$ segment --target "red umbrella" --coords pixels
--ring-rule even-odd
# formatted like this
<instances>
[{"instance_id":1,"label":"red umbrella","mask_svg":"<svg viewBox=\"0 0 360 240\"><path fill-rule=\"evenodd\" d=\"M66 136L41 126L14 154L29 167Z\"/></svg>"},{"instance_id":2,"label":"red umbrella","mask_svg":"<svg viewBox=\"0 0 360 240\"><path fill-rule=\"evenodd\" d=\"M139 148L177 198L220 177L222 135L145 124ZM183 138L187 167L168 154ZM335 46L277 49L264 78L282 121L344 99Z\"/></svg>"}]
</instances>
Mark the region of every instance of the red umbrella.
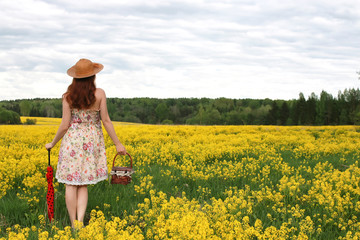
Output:
<instances>
[{"instance_id":1,"label":"red umbrella","mask_svg":"<svg viewBox=\"0 0 360 240\"><path fill-rule=\"evenodd\" d=\"M50 223L54 217L54 197L53 178L53 169L50 164L50 149L48 149L48 158L49 164L47 168L47 172L46 176L48 184L47 199L47 203L48 209L47 207L48 212L48 216Z\"/></svg>"}]
</instances>

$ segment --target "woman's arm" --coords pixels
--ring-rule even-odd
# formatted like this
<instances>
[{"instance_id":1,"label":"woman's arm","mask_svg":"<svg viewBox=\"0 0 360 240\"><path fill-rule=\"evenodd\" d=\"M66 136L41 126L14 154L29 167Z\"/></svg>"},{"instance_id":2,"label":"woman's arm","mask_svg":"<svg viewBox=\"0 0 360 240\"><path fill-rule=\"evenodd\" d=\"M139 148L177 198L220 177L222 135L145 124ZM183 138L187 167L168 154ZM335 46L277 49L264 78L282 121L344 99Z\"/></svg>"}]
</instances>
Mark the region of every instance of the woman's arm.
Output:
<instances>
[{"instance_id":1,"label":"woman's arm","mask_svg":"<svg viewBox=\"0 0 360 240\"><path fill-rule=\"evenodd\" d=\"M70 107L65 98L63 98L62 105L62 120L57 132L52 142L45 145L45 146L48 150L54 147L59 140L64 136L69 127L71 116L71 112Z\"/></svg>"},{"instance_id":2,"label":"woman's arm","mask_svg":"<svg viewBox=\"0 0 360 240\"><path fill-rule=\"evenodd\" d=\"M106 103L106 96L104 90L98 88L97 91L99 95L98 95L100 99L100 111L101 119L106 130L108 134L114 143L116 147L118 153L122 154L120 155L124 155L127 153L125 148L121 143L118 138L116 134L112 123L109 116Z\"/></svg>"}]
</instances>

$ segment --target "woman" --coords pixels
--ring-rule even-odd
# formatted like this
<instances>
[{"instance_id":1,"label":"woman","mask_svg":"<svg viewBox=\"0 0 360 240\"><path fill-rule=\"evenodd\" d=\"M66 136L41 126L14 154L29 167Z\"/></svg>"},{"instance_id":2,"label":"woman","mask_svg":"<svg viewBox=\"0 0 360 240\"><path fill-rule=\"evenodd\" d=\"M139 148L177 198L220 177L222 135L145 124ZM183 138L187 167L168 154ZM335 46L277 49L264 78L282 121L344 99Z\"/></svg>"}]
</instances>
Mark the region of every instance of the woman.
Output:
<instances>
[{"instance_id":1,"label":"woman","mask_svg":"<svg viewBox=\"0 0 360 240\"><path fill-rule=\"evenodd\" d=\"M74 228L74 220L83 221L87 205L88 197L87 184L95 184L100 181L107 179L107 164L104 140L100 117L106 130L116 147L117 152L122 155L126 155L126 150L119 140L109 117L107 109L105 92L101 88L96 88L95 83L96 74L103 69L103 65L98 63L94 63L87 59L80 59L74 66L67 70L67 74L73 78L72 84L68 87L67 92L63 94L62 106L62 121L56 134L52 142L45 145L48 150L54 147L59 140L63 138L60 148L56 177L58 181L66 185L65 195L66 203L72 226Z\"/></svg>"}]
</instances>

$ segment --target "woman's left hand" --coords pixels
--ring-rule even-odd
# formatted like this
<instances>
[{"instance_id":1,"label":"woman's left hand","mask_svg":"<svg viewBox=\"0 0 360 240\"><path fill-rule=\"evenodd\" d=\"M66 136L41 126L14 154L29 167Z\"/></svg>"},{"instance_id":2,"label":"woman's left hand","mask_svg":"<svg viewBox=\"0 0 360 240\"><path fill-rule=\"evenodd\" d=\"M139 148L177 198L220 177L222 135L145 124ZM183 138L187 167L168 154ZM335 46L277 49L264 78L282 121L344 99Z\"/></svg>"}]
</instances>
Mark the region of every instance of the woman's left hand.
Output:
<instances>
[{"instance_id":1,"label":"woman's left hand","mask_svg":"<svg viewBox=\"0 0 360 240\"><path fill-rule=\"evenodd\" d=\"M53 144L51 143L47 143L45 146L46 149L49 150L52 148L53 148Z\"/></svg>"},{"instance_id":2,"label":"woman's left hand","mask_svg":"<svg viewBox=\"0 0 360 240\"><path fill-rule=\"evenodd\" d=\"M127 152L124 146L120 143L121 144L116 145L117 152L121 154L119 155L126 155Z\"/></svg>"}]
</instances>

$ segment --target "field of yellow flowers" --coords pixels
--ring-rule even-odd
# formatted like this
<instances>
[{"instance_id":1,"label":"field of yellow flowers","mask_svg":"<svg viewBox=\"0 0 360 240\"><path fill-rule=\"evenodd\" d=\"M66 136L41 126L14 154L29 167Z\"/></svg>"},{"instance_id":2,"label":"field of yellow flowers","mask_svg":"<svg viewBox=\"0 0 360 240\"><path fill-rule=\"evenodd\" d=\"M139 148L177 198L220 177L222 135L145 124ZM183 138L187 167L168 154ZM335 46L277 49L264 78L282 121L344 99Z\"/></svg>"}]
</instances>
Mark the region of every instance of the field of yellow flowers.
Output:
<instances>
[{"instance_id":1,"label":"field of yellow flowers","mask_svg":"<svg viewBox=\"0 0 360 240\"><path fill-rule=\"evenodd\" d=\"M112 185L105 181L89 187L89 201L84 227L74 230L70 228L64 197L64 186L55 182L55 221L48 223L46 212L46 183L47 152L43 145L52 140L59 124L60 119L37 118L36 125L0 126L0 239L231 239L360 239L360 166L358 160L360 156L360 126L337 126L317 127L299 126L289 127L267 126L169 126L114 123L117 134L133 157L135 172L132 183L126 186ZM109 137L104 130L109 170L116 150ZM51 152L52 166L56 168L59 143ZM129 158L121 157L115 163L119 166L127 166Z\"/></svg>"}]
</instances>

